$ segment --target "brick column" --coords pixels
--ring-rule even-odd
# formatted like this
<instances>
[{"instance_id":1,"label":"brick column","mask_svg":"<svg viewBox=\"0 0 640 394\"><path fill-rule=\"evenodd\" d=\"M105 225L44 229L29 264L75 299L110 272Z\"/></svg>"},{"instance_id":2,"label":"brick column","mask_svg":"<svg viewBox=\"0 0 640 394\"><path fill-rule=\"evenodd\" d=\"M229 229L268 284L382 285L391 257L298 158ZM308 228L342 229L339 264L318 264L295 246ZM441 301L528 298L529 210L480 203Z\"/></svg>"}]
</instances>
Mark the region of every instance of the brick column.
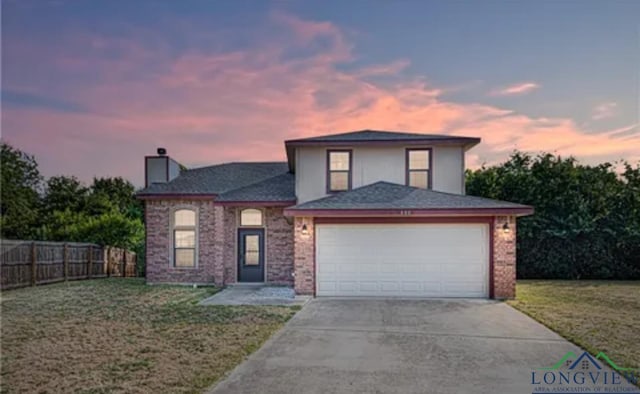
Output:
<instances>
[{"instance_id":1,"label":"brick column","mask_svg":"<svg viewBox=\"0 0 640 394\"><path fill-rule=\"evenodd\" d=\"M493 271L494 279L493 294L495 299L515 298L516 292L515 286L516 284L516 218L512 216L499 216L495 218L493 233ZM505 223L508 223L509 228L508 232L504 230Z\"/></svg>"},{"instance_id":2,"label":"brick column","mask_svg":"<svg viewBox=\"0 0 640 394\"><path fill-rule=\"evenodd\" d=\"M294 281L294 288L297 294L310 295L314 295L315 285L315 233L313 217L296 217L294 223L294 272L295 276ZM307 234L302 234L302 228L305 224L307 229Z\"/></svg>"},{"instance_id":3,"label":"brick column","mask_svg":"<svg viewBox=\"0 0 640 394\"><path fill-rule=\"evenodd\" d=\"M236 250L237 246L236 239L237 230L236 215L237 208L224 208L224 222L223 229L224 233L223 238L224 239L223 244L224 249L222 263L224 270L224 284L232 284L237 282L237 265Z\"/></svg>"},{"instance_id":4,"label":"brick column","mask_svg":"<svg viewBox=\"0 0 640 394\"><path fill-rule=\"evenodd\" d=\"M213 206L213 234L208 235L213 237L213 274L215 285L225 285L224 254L225 245L224 216L224 206Z\"/></svg>"}]
</instances>

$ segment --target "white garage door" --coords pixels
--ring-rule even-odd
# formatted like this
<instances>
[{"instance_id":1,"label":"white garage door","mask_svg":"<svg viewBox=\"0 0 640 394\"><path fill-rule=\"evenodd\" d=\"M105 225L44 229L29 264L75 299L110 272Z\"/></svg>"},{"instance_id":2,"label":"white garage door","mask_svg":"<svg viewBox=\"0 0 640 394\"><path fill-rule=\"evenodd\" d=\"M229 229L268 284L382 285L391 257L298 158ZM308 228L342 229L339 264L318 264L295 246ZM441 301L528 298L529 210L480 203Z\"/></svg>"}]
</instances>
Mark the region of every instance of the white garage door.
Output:
<instances>
[{"instance_id":1,"label":"white garage door","mask_svg":"<svg viewBox=\"0 0 640 394\"><path fill-rule=\"evenodd\" d=\"M389 296L412 297L488 297L489 241L487 224L335 224L318 224L316 232L316 274L317 284L316 295L321 296Z\"/></svg>"}]
</instances>

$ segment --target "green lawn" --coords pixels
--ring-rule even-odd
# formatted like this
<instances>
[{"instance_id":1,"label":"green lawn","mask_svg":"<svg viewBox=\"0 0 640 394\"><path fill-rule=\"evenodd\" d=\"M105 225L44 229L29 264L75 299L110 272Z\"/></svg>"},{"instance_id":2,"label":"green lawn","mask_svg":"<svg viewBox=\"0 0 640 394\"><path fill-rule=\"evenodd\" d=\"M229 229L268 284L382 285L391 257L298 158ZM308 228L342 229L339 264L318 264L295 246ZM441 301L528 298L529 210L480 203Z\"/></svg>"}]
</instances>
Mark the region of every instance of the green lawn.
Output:
<instances>
[{"instance_id":1,"label":"green lawn","mask_svg":"<svg viewBox=\"0 0 640 394\"><path fill-rule=\"evenodd\" d=\"M619 366L634 368L640 368L640 281L617 282L613 281L517 281L517 299L507 303L530 316L596 356L599 351L605 352Z\"/></svg>"},{"instance_id":2,"label":"green lawn","mask_svg":"<svg viewBox=\"0 0 640 394\"><path fill-rule=\"evenodd\" d=\"M2 292L1 360L1 392L96 393L118 392L137 393L177 393L198 392L212 384L256 349L295 313L294 307L197 306L196 302L216 291L211 288L194 288L174 286L146 286L142 280L115 278L72 282Z\"/></svg>"}]
</instances>

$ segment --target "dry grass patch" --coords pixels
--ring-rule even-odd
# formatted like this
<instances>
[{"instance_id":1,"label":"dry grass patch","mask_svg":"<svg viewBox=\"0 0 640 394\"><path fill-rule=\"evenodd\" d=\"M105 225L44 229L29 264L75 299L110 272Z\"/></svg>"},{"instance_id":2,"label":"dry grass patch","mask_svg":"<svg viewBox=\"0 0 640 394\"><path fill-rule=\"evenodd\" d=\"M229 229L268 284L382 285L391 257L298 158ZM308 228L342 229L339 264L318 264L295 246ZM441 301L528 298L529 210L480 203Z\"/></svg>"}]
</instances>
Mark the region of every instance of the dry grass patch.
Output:
<instances>
[{"instance_id":1,"label":"dry grass patch","mask_svg":"<svg viewBox=\"0 0 640 394\"><path fill-rule=\"evenodd\" d=\"M515 308L527 314L594 355L601 350L620 366L635 368L640 368L640 294L640 282L592 281L539 281L517 281L517 299L509 302Z\"/></svg>"},{"instance_id":2,"label":"dry grass patch","mask_svg":"<svg viewBox=\"0 0 640 394\"><path fill-rule=\"evenodd\" d=\"M61 393L73 392L84 393L185 393L198 392L212 384L256 349L295 313L295 307L198 306L196 302L216 291L209 288L192 288L173 286L146 286L142 280L118 278L64 283L2 292L1 393L36 392Z\"/></svg>"}]
</instances>

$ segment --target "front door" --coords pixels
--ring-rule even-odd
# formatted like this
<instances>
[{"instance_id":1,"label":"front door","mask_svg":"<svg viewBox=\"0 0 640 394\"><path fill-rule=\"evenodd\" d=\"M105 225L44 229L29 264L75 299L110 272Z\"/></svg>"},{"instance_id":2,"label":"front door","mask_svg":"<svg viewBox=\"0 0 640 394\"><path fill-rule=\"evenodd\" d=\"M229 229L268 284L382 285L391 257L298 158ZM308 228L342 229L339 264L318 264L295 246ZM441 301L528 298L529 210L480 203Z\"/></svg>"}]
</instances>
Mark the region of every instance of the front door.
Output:
<instances>
[{"instance_id":1,"label":"front door","mask_svg":"<svg viewBox=\"0 0 640 394\"><path fill-rule=\"evenodd\" d=\"M238 229L238 282L264 282L264 229Z\"/></svg>"}]
</instances>

